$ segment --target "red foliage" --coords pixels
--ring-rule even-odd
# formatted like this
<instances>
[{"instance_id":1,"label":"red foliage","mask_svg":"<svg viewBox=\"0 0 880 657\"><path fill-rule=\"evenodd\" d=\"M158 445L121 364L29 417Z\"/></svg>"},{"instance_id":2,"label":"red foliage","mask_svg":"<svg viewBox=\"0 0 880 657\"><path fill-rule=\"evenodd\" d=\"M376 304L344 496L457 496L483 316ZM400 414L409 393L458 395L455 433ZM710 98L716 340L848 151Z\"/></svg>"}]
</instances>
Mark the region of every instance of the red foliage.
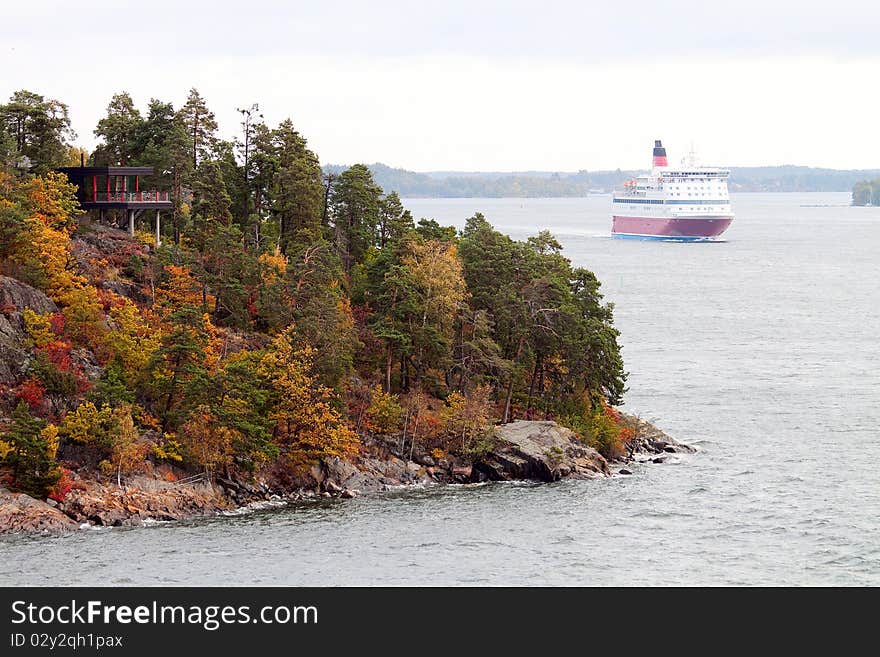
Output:
<instances>
[{"instance_id":1,"label":"red foliage","mask_svg":"<svg viewBox=\"0 0 880 657\"><path fill-rule=\"evenodd\" d=\"M124 307L126 300L124 297L110 290L99 288L97 291L98 297L103 309L104 313L110 313L111 309Z\"/></svg>"},{"instance_id":2,"label":"red foliage","mask_svg":"<svg viewBox=\"0 0 880 657\"><path fill-rule=\"evenodd\" d=\"M46 389L40 380L32 376L20 384L16 389L16 395L19 400L24 401L28 404L32 412L36 412L42 408L45 397Z\"/></svg>"},{"instance_id":3,"label":"red foliage","mask_svg":"<svg viewBox=\"0 0 880 657\"><path fill-rule=\"evenodd\" d=\"M94 385L85 375L78 371L75 375L77 384L77 390L78 394L82 395L91 390Z\"/></svg>"},{"instance_id":4,"label":"red foliage","mask_svg":"<svg viewBox=\"0 0 880 657\"><path fill-rule=\"evenodd\" d=\"M63 335L65 323L65 318L62 313L58 312L59 313L53 313L49 318L50 325L52 330L55 335L59 336Z\"/></svg>"},{"instance_id":5,"label":"red foliage","mask_svg":"<svg viewBox=\"0 0 880 657\"><path fill-rule=\"evenodd\" d=\"M74 486L74 482L70 476L70 471L66 468L62 468L62 475L58 481L51 489L49 496L49 498L58 502L63 502L66 497L73 488Z\"/></svg>"},{"instance_id":6,"label":"red foliage","mask_svg":"<svg viewBox=\"0 0 880 657\"><path fill-rule=\"evenodd\" d=\"M70 372L73 368L73 363L71 359L71 346L69 342L57 340L46 344L41 349L48 357L50 362L57 367L60 372Z\"/></svg>"},{"instance_id":7,"label":"red foliage","mask_svg":"<svg viewBox=\"0 0 880 657\"><path fill-rule=\"evenodd\" d=\"M604 413L609 417L619 426L621 425L621 417L619 411L605 401L604 402Z\"/></svg>"},{"instance_id":8,"label":"red foliage","mask_svg":"<svg viewBox=\"0 0 880 657\"><path fill-rule=\"evenodd\" d=\"M256 291L251 291L248 297L247 304L248 317L252 322L258 317L259 313L256 303L257 294Z\"/></svg>"}]
</instances>

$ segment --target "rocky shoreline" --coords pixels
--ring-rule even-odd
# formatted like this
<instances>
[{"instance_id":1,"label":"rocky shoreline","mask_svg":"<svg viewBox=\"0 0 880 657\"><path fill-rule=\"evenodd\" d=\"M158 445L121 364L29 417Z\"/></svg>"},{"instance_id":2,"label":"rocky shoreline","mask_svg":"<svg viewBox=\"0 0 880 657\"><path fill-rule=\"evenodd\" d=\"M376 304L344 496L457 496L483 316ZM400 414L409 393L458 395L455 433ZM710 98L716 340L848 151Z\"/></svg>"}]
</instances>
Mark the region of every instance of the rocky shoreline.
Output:
<instances>
[{"instance_id":1,"label":"rocky shoreline","mask_svg":"<svg viewBox=\"0 0 880 657\"><path fill-rule=\"evenodd\" d=\"M305 500L327 498L351 498L407 485L526 480L550 482L562 479L589 479L632 474L623 466L630 462L663 463L671 453L695 452L692 447L678 442L648 422L622 414L636 434L626 459L611 463L579 440L573 432L550 421L518 421L495 428L491 448L469 460L437 458L391 436L373 436L365 443L362 455L352 462L336 459L313 466L300 486L284 489L261 479L246 482L218 477L211 483L197 476L171 481L168 468L128 478L123 486L99 480L86 473L72 473L74 486L63 502L37 500L26 495L0 489L0 534L52 534L72 531L91 526L141 526L152 521L168 521L223 514Z\"/></svg>"}]
</instances>

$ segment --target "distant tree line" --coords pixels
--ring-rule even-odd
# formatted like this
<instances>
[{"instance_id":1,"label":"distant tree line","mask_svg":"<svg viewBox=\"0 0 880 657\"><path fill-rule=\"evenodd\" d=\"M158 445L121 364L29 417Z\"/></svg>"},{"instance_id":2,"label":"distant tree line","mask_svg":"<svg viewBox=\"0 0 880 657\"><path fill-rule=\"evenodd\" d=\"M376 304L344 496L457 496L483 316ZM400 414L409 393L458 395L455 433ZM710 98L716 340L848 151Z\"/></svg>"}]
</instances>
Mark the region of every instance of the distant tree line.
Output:
<instances>
[{"instance_id":1,"label":"distant tree line","mask_svg":"<svg viewBox=\"0 0 880 657\"><path fill-rule=\"evenodd\" d=\"M538 197L582 197L594 193L608 193L627 180L646 171L625 170L607 171L580 171L576 173L551 172L497 173L461 173L451 172L421 173L388 167L380 163L368 165L375 180L383 189L396 191L401 197L458 197L463 198ZM866 177L880 175L880 171L816 169L807 167L779 166L775 167L735 167L731 169L730 190L736 192L849 192L855 182ZM324 169L325 173L337 173L346 167L328 164Z\"/></svg>"}]
</instances>

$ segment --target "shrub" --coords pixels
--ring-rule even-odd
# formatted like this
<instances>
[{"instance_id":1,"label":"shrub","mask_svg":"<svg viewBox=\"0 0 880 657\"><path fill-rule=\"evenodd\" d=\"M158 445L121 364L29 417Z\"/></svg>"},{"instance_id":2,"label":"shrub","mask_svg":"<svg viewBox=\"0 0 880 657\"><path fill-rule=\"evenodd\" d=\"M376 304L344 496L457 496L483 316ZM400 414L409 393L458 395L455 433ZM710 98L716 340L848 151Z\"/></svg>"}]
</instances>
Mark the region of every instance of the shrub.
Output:
<instances>
[{"instance_id":1,"label":"shrub","mask_svg":"<svg viewBox=\"0 0 880 657\"><path fill-rule=\"evenodd\" d=\"M396 396L385 392L377 385L372 392L372 400L365 413L365 424L368 430L382 434L392 434L399 431L404 414L404 410L397 400Z\"/></svg>"}]
</instances>

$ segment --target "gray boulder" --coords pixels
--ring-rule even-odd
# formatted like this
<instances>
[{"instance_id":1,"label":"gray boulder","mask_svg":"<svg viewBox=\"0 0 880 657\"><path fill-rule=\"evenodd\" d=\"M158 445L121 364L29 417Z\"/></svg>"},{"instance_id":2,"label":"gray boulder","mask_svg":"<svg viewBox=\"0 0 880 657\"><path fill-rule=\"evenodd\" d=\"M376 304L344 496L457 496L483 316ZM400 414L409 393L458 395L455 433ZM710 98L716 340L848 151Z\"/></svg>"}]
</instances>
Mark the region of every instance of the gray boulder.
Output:
<instances>
[{"instance_id":1,"label":"gray boulder","mask_svg":"<svg viewBox=\"0 0 880 657\"><path fill-rule=\"evenodd\" d=\"M53 313L58 311L57 305L42 292L16 279L5 276L0 276L0 310L5 314L12 312L21 313L24 309L28 308L39 314Z\"/></svg>"},{"instance_id":2,"label":"gray boulder","mask_svg":"<svg viewBox=\"0 0 880 657\"><path fill-rule=\"evenodd\" d=\"M497 427L493 435L493 448L474 462L472 480L520 480L527 479L543 481L554 481L565 478L592 478L610 475L607 461L597 451L581 442L574 432L551 421L527 421L521 420Z\"/></svg>"}]
</instances>

